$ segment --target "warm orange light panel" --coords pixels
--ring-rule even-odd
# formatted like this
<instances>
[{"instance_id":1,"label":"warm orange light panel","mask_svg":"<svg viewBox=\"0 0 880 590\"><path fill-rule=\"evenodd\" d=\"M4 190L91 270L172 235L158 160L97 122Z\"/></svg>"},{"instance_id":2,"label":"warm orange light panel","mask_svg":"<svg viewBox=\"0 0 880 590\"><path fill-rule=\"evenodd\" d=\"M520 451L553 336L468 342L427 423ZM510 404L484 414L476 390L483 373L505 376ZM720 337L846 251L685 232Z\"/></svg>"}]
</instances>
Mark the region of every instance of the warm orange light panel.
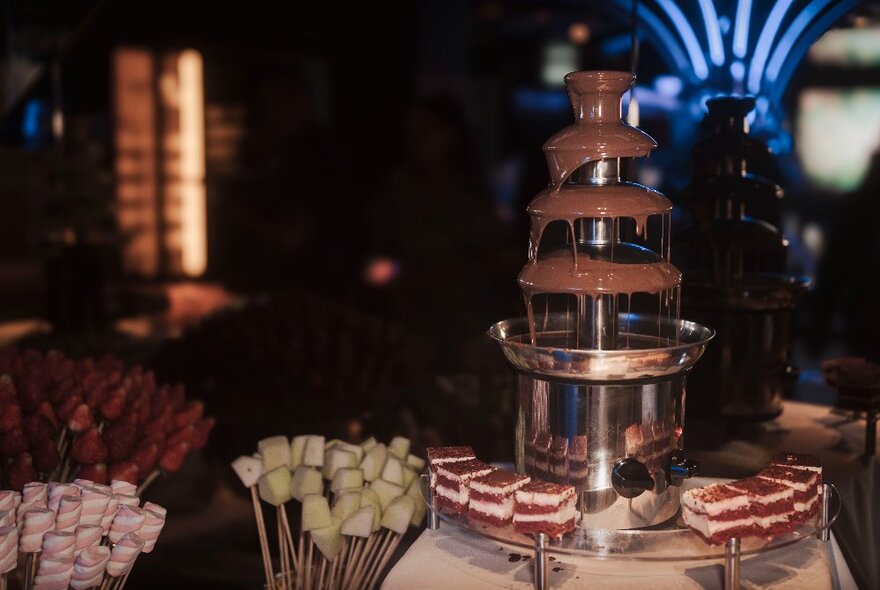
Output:
<instances>
[{"instance_id":1,"label":"warm orange light panel","mask_svg":"<svg viewBox=\"0 0 880 590\"><path fill-rule=\"evenodd\" d=\"M205 167L204 88L203 63L201 54L195 50L185 50L178 56L178 76L180 135L180 229L182 268L185 274L195 277L204 274L207 267L207 231L206 208Z\"/></svg>"}]
</instances>

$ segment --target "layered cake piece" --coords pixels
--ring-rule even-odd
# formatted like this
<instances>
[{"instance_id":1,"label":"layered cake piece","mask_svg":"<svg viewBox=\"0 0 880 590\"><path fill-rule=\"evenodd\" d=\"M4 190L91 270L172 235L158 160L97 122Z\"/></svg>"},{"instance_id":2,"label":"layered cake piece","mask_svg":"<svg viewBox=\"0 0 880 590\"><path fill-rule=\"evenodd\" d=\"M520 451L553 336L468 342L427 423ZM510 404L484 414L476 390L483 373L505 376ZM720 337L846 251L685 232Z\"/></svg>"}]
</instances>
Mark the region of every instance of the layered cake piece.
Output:
<instances>
[{"instance_id":1,"label":"layered cake piece","mask_svg":"<svg viewBox=\"0 0 880 590\"><path fill-rule=\"evenodd\" d=\"M769 467L776 467L776 466L796 469L800 469L814 472L818 474L821 480L822 470L821 464L818 459L812 456L785 452L776 454L772 458Z\"/></svg>"},{"instance_id":2,"label":"layered cake piece","mask_svg":"<svg viewBox=\"0 0 880 590\"><path fill-rule=\"evenodd\" d=\"M469 482L475 478L488 474L497 469L477 459L466 461L448 462L437 465L434 472L436 476L436 484L434 488L434 500L438 508L454 513L467 513L469 503Z\"/></svg>"},{"instance_id":3,"label":"layered cake piece","mask_svg":"<svg viewBox=\"0 0 880 590\"><path fill-rule=\"evenodd\" d=\"M568 449L569 445L567 437L559 436L554 436L550 448L548 456L548 464L549 472L553 480L563 482L567 480L568 474Z\"/></svg>"},{"instance_id":4,"label":"layered cake piece","mask_svg":"<svg viewBox=\"0 0 880 590\"><path fill-rule=\"evenodd\" d=\"M514 492L530 482L530 477L503 470L496 470L491 473L474 478L469 482L469 515L471 519L487 523L499 527L506 526L511 523L514 512Z\"/></svg>"},{"instance_id":5,"label":"layered cake piece","mask_svg":"<svg viewBox=\"0 0 880 590\"><path fill-rule=\"evenodd\" d=\"M515 530L520 533L529 534L543 533L552 538L558 538L574 529L577 516L575 489L571 486L541 481L530 481L515 492L515 502L513 520Z\"/></svg>"},{"instance_id":6,"label":"layered cake piece","mask_svg":"<svg viewBox=\"0 0 880 590\"><path fill-rule=\"evenodd\" d=\"M683 518L685 523L706 542L712 544L720 544L731 538L751 535L754 529L754 523L750 513L748 496L741 491L725 484L715 484L709 486L687 490L681 496Z\"/></svg>"},{"instance_id":7,"label":"layered cake piece","mask_svg":"<svg viewBox=\"0 0 880 590\"><path fill-rule=\"evenodd\" d=\"M728 486L745 494L749 502L749 512L754 522L754 536L774 537L788 531L793 527L797 520L796 512L794 506L794 490L788 486L757 477L753 477L732 482Z\"/></svg>"},{"instance_id":8,"label":"layered cake piece","mask_svg":"<svg viewBox=\"0 0 880 590\"><path fill-rule=\"evenodd\" d=\"M536 435L534 449L534 469L543 476L549 474L549 459L550 449L552 442L552 435L548 432L540 432Z\"/></svg>"},{"instance_id":9,"label":"layered cake piece","mask_svg":"<svg viewBox=\"0 0 880 590\"><path fill-rule=\"evenodd\" d=\"M765 480L784 485L793 489L793 496L794 508L798 520L804 520L817 512L819 505L819 492L821 480L820 473L812 470L778 465L773 465L758 473L757 477Z\"/></svg>"},{"instance_id":10,"label":"layered cake piece","mask_svg":"<svg viewBox=\"0 0 880 590\"><path fill-rule=\"evenodd\" d=\"M569 482L576 486L586 485L588 481L588 456L587 435L578 435L573 437L569 445L568 471Z\"/></svg>"},{"instance_id":11,"label":"layered cake piece","mask_svg":"<svg viewBox=\"0 0 880 590\"><path fill-rule=\"evenodd\" d=\"M436 485L436 467L443 464L468 461L477 459L471 446L448 446L446 447L433 447L427 448L431 485L433 489Z\"/></svg>"}]
</instances>

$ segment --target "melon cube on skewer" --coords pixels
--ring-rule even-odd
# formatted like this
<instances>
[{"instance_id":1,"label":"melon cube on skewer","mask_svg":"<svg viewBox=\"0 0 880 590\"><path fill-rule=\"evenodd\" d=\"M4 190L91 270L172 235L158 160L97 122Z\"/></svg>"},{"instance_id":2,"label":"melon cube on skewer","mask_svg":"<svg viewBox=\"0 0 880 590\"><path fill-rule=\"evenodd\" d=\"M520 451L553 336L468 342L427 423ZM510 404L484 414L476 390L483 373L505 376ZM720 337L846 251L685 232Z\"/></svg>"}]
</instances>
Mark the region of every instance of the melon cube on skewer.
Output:
<instances>
[{"instance_id":1,"label":"melon cube on skewer","mask_svg":"<svg viewBox=\"0 0 880 590\"><path fill-rule=\"evenodd\" d=\"M378 497L382 510L384 511L394 498L404 494L404 488L400 485L395 484L381 479L377 479L371 483L369 487Z\"/></svg>"},{"instance_id":2,"label":"melon cube on skewer","mask_svg":"<svg viewBox=\"0 0 880 590\"><path fill-rule=\"evenodd\" d=\"M414 511L410 522L412 526L419 526L425 517L427 510L427 505L418 486L416 485L411 485L407 492L407 496L413 499L414 503ZM417 479L414 483L418 483Z\"/></svg>"},{"instance_id":3,"label":"melon cube on skewer","mask_svg":"<svg viewBox=\"0 0 880 590\"><path fill-rule=\"evenodd\" d=\"M324 437L316 435L308 435L305 443L303 455L303 465L319 467L323 465L324 457Z\"/></svg>"},{"instance_id":4,"label":"melon cube on skewer","mask_svg":"<svg viewBox=\"0 0 880 590\"><path fill-rule=\"evenodd\" d=\"M347 488L358 488L364 485L363 470L359 468L345 467L337 470L333 475L330 487L331 491L337 493L341 490Z\"/></svg>"},{"instance_id":5,"label":"melon cube on skewer","mask_svg":"<svg viewBox=\"0 0 880 590\"><path fill-rule=\"evenodd\" d=\"M304 452L308 436L305 435L294 436L291 442L290 452L291 456L290 464L291 470L294 470L303 463Z\"/></svg>"},{"instance_id":6,"label":"melon cube on skewer","mask_svg":"<svg viewBox=\"0 0 880 590\"><path fill-rule=\"evenodd\" d=\"M291 499L291 473L285 464L261 475L258 481L258 489L260 497L268 503L277 506L285 503Z\"/></svg>"},{"instance_id":7,"label":"melon cube on skewer","mask_svg":"<svg viewBox=\"0 0 880 590\"><path fill-rule=\"evenodd\" d=\"M343 520L336 516L332 516L332 522L330 526L314 529L311 532L312 539L319 550L328 561L332 560L342 551L342 536L341 529Z\"/></svg>"},{"instance_id":8,"label":"melon cube on skewer","mask_svg":"<svg viewBox=\"0 0 880 590\"><path fill-rule=\"evenodd\" d=\"M384 511L381 522L381 526L389 529L399 534L405 534L413 516L415 509L415 501L410 497L406 495L395 497L388 506L387 510Z\"/></svg>"},{"instance_id":9,"label":"melon cube on skewer","mask_svg":"<svg viewBox=\"0 0 880 590\"><path fill-rule=\"evenodd\" d=\"M367 506L371 506L374 508L372 530L374 531L379 530L380 525L382 510L381 502L375 492L367 488L361 488L361 507Z\"/></svg>"},{"instance_id":10,"label":"melon cube on skewer","mask_svg":"<svg viewBox=\"0 0 880 590\"><path fill-rule=\"evenodd\" d=\"M350 452L354 454L357 458L357 463L360 464L366 451L360 445L356 445L345 442L340 442L337 446L338 449Z\"/></svg>"},{"instance_id":11,"label":"melon cube on skewer","mask_svg":"<svg viewBox=\"0 0 880 590\"><path fill-rule=\"evenodd\" d=\"M232 468L238 476L246 488L256 485L260 477L263 473L263 463L261 459L249 456L241 456L231 463Z\"/></svg>"},{"instance_id":12,"label":"melon cube on skewer","mask_svg":"<svg viewBox=\"0 0 880 590\"><path fill-rule=\"evenodd\" d=\"M355 454L335 447L325 451L322 473L325 479L332 479L336 471L341 468L351 468L358 467L358 462Z\"/></svg>"},{"instance_id":13,"label":"melon cube on skewer","mask_svg":"<svg viewBox=\"0 0 880 590\"><path fill-rule=\"evenodd\" d=\"M343 535L354 536L368 538L373 531L374 512L377 510L372 506L363 506L356 513L343 520L341 531Z\"/></svg>"},{"instance_id":14,"label":"melon cube on skewer","mask_svg":"<svg viewBox=\"0 0 880 590\"><path fill-rule=\"evenodd\" d=\"M290 444L286 436L280 435L266 438L259 441L258 446L258 452L262 457L264 469L267 472L283 465L289 469L291 457L290 450Z\"/></svg>"},{"instance_id":15,"label":"melon cube on skewer","mask_svg":"<svg viewBox=\"0 0 880 590\"><path fill-rule=\"evenodd\" d=\"M361 507L362 496L359 490L350 490L338 495L331 510L331 514L344 520L359 510Z\"/></svg>"},{"instance_id":16,"label":"melon cube on skewer","mask_svg":"<svg viewBox=\"0 0 880 590\"><path fill-rule=\"evenodd\" d=\"M370 451L374 447L378 444L377 440L371 436L360 444L365 453Z\"/></svg>"},{"instance_id":17,"label":"melon cube on skewer","mask_svg":"<svg viewBox=\"0 0 880 590\"><path fill-rule=\"evenodd\" d=\"M414 480L418 478L419 474L416 470L404 465L402 475L403 473L403 480L402 484L404 488L408 488Z\"/></svg>"},{"instance_id":18,"label":"melon cube on skewer","mask_svg":"<svg viewBox=\"0 0 880 590\"><path fill-rule=\"evenodd\" d=\"M364 472L364 479L367 481L372 481L380 477L388 455L385 445L380 443L366 453L361 463L361 467Z\"/></svg>"},{"instance_id":19,"label":"melon cube on skewer","mask_svg":"<svg viewBox=\"0 0 880 590\"><path fill-rule=\"evenodd\" d=\"M426 460L416 455L409 454L406 460L406 464L418 472L422 471L425 467L426 463Z\"/></svg>"},{"instance_id":20,"label":"melon cube on skewer","mask_svg":"<svg viewBox=\"0 0 880 590\"><path fill-rule=\"evenodd\" d=\"M297 500L302 501L304 496L308 494L322 494L324 489L321 474L318 470L301 464L294 472L290 484L290 489L292 497Z\"/></svg>"},{"instance_id":21,"label":"melon cube on skewer","mask_svg":"<svg viewBox=\"0 0 880 590\"><path fill-rule=\"evenodd\" d=\"M327 498L319 494L306 494L302 501L302 513L301 530L308 531L329 526L332 524L332 517Z\"/></svg>"},{"instance_id":22,"label":"melon cube on skewer","mask_svg":"<svg viewBox=\"0 0 880 590\"><path fill-rule=\"evenodd\" d=\"M391 483L403 486L404 482L403 465L400 460L400 459L393 455L389 454L386 461L381 474L381 478Z\"/></svg>"},{"instance_id":23,"label":"melon cube on skewer","mask_svg":"<svg viewBox=\"0 0 880 590\"><path fill-rule=\"evenodd\" d=\"M324 444L324 450L326 451L334 447L342 442L340 439L329 439L331 440L327 440Z\"/></svg>"},{"instance_id":24,"label":"melon cube on skewer","mask_svg":"<svg viewBox=\"0 0 880 590\"><path fill-rule=\"evenodd\" d=\"M404 437L397 436L392 439L388 446L389 451L399 459L405 461L409 453L411 444L410 440Z\"/></svg>"}]
</instances>

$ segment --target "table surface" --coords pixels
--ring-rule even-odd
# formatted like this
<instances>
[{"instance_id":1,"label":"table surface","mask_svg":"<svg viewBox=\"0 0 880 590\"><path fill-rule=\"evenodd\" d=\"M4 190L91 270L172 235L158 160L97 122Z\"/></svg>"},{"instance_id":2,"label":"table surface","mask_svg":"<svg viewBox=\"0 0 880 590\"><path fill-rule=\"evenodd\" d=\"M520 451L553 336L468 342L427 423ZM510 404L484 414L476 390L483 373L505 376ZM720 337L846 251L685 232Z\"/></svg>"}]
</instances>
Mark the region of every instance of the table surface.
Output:
<instances>
[{"instance_id":1,"label":"table surface","mask_svg":"<svg viewBox=\"0 0 880 590\"><path fill-rule=\"evenodd\" d=\"M686 446L690 456L700 460L704 475L736 478L752 475L767 465L772 455L781 450L813 454L822 461L825 479L837 485L844 507L834 528L835 537L832 543L809 540L742 561L742 581L759 588L880 588L880 495L874 482L880 480L880 467L876 458L862 460L865 421L847 422L828 407L787 401L782 415L775 420L726 431L713 424L688 423L686 430ZM425 531L387 577L383 587L388 590L408 588L532 588L532 566L524 551L472 535L443 522L439 531ZM550 563L551 588L582 587L642 588L649 577L654 588L720 588L722 567L719 562L661 563L627 562L566 557Z\"/></svg>"}]
</instances>

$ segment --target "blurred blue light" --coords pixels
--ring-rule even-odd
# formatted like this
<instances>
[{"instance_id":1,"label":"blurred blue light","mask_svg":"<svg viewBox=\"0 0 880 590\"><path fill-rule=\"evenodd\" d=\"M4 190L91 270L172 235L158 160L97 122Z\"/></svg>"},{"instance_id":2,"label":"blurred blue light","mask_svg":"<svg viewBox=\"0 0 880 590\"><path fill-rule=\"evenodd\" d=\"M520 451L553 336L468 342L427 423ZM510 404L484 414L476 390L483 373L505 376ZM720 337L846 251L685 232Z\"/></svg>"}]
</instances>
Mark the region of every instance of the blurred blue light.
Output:
<instances>
[{"instance_id":1,"label":"blurred blue light","mask_svg":"<svg viewBox=\"0 0 880 590\"><path fill-rule=\"evenodd\" d=\"M810 23L813 18L829 4L832 0L815 0L804 8L803 8L780 39L766 68L766 77L768 81L775 81L785 60L788 56L792 48L797 40Z\"/></svg>"},{"instance_id":2,"label":"blurred blue light","mask_svg":"<svg viewBox=\"0 0 880 590\"><path fill-rule=\"evenodd\" d=\"M740 82L744 79L745 73L745 64L741 61L738 60L731 63L730 68L730 73L732 77L735 81Z\"/></svg>"},{"instance_id":3,"label":"blurred blue light","mask_svg":"<svg viewBox=\"0 0 880 590\"><path fill-rule=\"evenodd\" d=\"M770 12L756 44L753 58L750 67L748 77L748 90L754 94L759 92L766 62L773 42L785 15L794 0L779 0L773 7Z\"/></svg>"},{"instance_id":4,"label":"blurred blue light","mask_svg":"<svg viewBox=\"0 0 880 590\"><path fill-rule=\"evenodd\" d=\"M516 110L528 112L555 113L569 109L570 106L568 98L564 91L554 90L540 90L529 88L521 88L514 91L513 96L513 102Z\"/></svg>"},{"instance_id":5,"label":"blurred blue light","mask_svg":"<svg viewBox=\"0 0 880 590\"><path fill-rule=\"evenodd\" d=\"M683 82L680 77L671 75L664 75L656 77L654 84L658 93L663 96L674 97L678 96L681 92L683 88Z\"/></svg>"},{"instance_id":6,"label":"blurred blue light","mask_svg":"<svg viewBox=\"0 0 880 590\"><path fill-rule=\"evenodd\" d=\"M638 6L638 14L641 19L659 38L661 42L660 45L664 50L668 51L670 56L676 64L678 71L685 75L689 74L695 71L681 49L679 44L671 33L666 25L652 12L641 2ZM703 62L705 66L705 60Z\"/></svg>"},{"instance_id":7,"label":"blurred blue light","mask_svg":"<svg viewBox=\"0 0 880 590\"><path fill-rule=\"evenodd\" d=\"M25 140L33 141L38 140L41 134L40 121L46 106L40 99L32 98L26 103L22 121L22 134Z\"/></svg>"},{"instance_id":8,"label":"blurred blue light","mask_svg":"<svg viewBox=\"0 0 880 590\"><path fill-rule=\"evenodd\" d=\"M708 78L709 71L708 66L696 36L686 17L675 3L671 0L657 0L659 5L667 14L681 36L683 42L690 58L694 73L700 80L704 80Z\"/></svg>"},{"instance_id":9,"label":"blurred blue light","mask_svg":"<svg viewBox=\"0 0 880 590\"><path fill-rule=\"evenodd\" d=\"M601 52L610 56L618 55L629 51L631 47L631 35L628 33L624 33L607 38L601 43L600 48Z\"/></svg>"},{"instance_id":10,"label":"blurred blue light","mask_svg":"<svg viewBox=\"0 0 880 590\"><path fill-rule=\"evenodd\" d=\"M726 16L719 16L718 20L720 28L722 34L725 35L730 31L731 23L730 18Z\"/></svg>"},{"instance_id":11,"label":"blurred blue light","mask_svg":"<svg viewBox=\"0 0 880 590\"><path fill-rule=\"evenodd\" d=\"M725 59L725 55L722 43L721 31L717 14L714 6L711 0L699 0L699 4L703 19L709 44L710 57L714 65L719 66L724 65Z\"/></svg>"},{"instance_id":12,"label":"blurred blue light","mask_svg":"<svg viewBox=\"0 0 880 590\"><path fill-rule=\"evenodd\" d=\"M733 45L733 52L737 57L742 58L746 56L748 45L749 27L751 16L751 10L752 0L738 0L736 12Z\"/></svg>"}]
</instances>

